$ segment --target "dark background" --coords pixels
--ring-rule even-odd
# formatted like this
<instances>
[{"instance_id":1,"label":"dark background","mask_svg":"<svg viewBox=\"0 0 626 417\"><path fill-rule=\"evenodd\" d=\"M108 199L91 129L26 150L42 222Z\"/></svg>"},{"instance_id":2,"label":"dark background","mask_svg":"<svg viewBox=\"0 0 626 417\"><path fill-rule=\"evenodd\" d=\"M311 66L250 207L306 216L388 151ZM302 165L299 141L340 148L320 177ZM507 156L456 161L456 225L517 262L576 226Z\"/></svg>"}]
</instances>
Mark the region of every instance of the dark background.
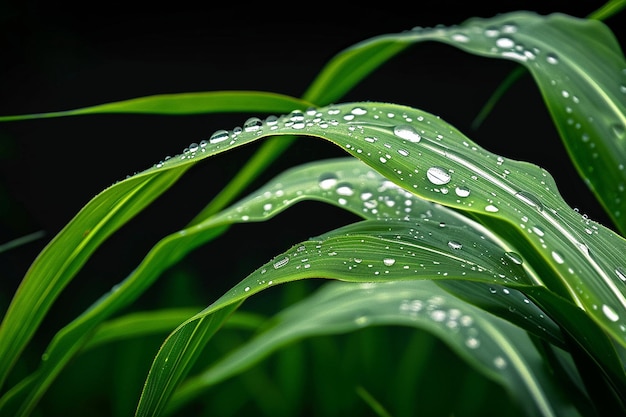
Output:
<instances>
[{"instance_id":1,"label":"dark background","mask_svg":"<svg viewBox=\"0 0 626 417\"><path fill-rule=\"evenodd\" d=\"M458 24L473 16L488 17L509 11L530 10L543 14L561 11L581 18L601 6L603 1L527 1L469 2L439 0L434 2L355 4L274 3L213 5L206 1L193 6L181 2L153 3L141 7L128 3L117 6L91 4L70 8L55 2L0 2L0 115L66 110L153 94L231 89L262 90L300 96L328 60L341 50L367 38L422 26ZM0 244L39 230L45 237L0 255L2 278L1 304L7 303L36 254L94 195L113 183L203 139L216 130L241 125L249 114L191 116L103 115L15 122L0 124ZM512 62L475 57L443 44L427 43L415 45L386 64L348 94L342 101L371 100L407 104L439 115L487 149L510 158L531 161L550 170L567 201L594 219L608 224L608 220L570 165L536 86L528 75L514 85L478 131L470 131L471 122L496 87L518 65ZM105 291L126 276L159 239L184 226L226 183L257 147L251 145L201 163L155 203L107 242L67 290L82 296L61 300L57 313L69 320ZM208 304L226 288L292 244L354 220L340 210L314 203L303 203L265 224L234 226L228 235L194 252L177 270L199 277L206 285L198 291L200 303ZM343 155L343 151L323 141L306 140L291 148L254 186L259 185L287 167L315 159ZM606 21L624 45L624 16Z\"/></svg>"}]
</instances>

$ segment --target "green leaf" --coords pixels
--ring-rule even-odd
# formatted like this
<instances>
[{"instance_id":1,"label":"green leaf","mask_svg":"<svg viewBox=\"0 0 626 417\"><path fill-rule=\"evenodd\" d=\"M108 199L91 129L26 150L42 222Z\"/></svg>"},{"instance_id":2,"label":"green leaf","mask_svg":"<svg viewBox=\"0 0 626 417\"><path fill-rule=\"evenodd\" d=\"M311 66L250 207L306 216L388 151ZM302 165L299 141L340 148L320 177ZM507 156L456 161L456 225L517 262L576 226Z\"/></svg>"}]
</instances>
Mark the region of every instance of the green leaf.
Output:
<instances>
[{"instance_id":1,"label":"green leaf","mask_svg":"<svg viewBox=\"0 0 626 417\"><path fill-rule=\"evenodd\" d=\"M9 306L0 326L0 385L5 379L9 371L45 316L49 308L62 290L102 242L145 207L182 175L187 168L182 166L176 169L153 174L148 176L135 176L112 186L95 197L59 232L39 255L27 272Z\"/></svg>"},{"instance_id":2,"label":"green leaf","mask_svg":"<svg viewBox=\"0 0 626 417\"><path fill-rule=\"evenodd\" d=\"M307 135L329 140L369 165L391 181L422 198L486 218L493 218L502 222L501 227L518 236L535 255L534 261L542 263L542 274L536 284L545 285L553 291L569 299L586 311L622 345L626 347L626 298L623 293L626 270L622 255L626 250L626 241L614 232L570 208L560 195L553 179L547 171L531 164L508 159L485 150L437 116L405 106L370 102L335 105L305 112L295 111L287 115L263 121L254 117L247 121L242 131L217 131L205 148L166 161L162 168L175 167L271 135Z\"/></svg>"},{"instance_id":3,"label":"green leaf","mask_svg":"<svg viewBox=\"0 0 626 417\"><path fill-rule=\"evenodd\" d=\"M63 111L9 116L0 116L0 122L35 119L98 114L126 113L172 115L187 115L208 113L237 112L270 112L281 113L288 112L296 108L305 108L313 105L303 100L288 96L269 92L249 91L216 91L214 92L198 92L155 95L108 103L82 108Z\"/></svg>"},{"instance_id":4,"label":"green leaf","mask_svg":"<svg viewBox=\"0 0 626 417\"><path fill-rule=\"evenodd\" d=\"M473 18L456 27L418 28L400 33L380 36L361 43L355 47L368 54L372 50L386 50L398 45L429 41L443 42L477 55L516 61L525 66L535 79L573 163L619 229L626 233L626 223L623 219L626 212L626 200L622 198L626 181L626 147L624 143L626 139L626 60L617 41L608 27L597 20L575 18L559 13L543 16L530 12L512 12L487 19ZM345 51L346 60L358 55L356 51Z\"/></svg>"},{"instance_id":5,"label":"green leaf","mask_svg":"<svg viewBox=\"0 0 626 417\"><path fill-rule=\"evenodd\" d=\"M396 280L435 279L465 279L488 283L530 283L522 265L507 257L499 244L474 229L453 225L443 225L426 218L421 220L369 220L349 225L298 245L264 265L230 290L210 306L177 328L164 343L159 354L153 363L152 369L159 370L163 368L163 361L175 361L190 366L202 343L208 342L208 338L193 337L193 333L212 334L220 322L205 320L235 303L239 303L254 294L279 284L306 278L327 278L358 282L383 282ZM145 384L151 396L142 399L137 410L137 416L158 415L176 383L175 378L187 371L177 370L178 374L150 374ZM454 234L458 241L450 241L450 233ZM160 397L154 393L161 390ZM187 348L188 342L193 348Z\"/></svg>"},{"instance_id":6,"label":"green leaf","mask_svg":"<svg viewBox=\"0 0 626 417\"><path fill-rule=\"evenodd\" d=\"M390 325L414 326L434 333L479 371L506 387L520 407L524 408L528 415L577 415L576 411L565 407L557 394L559 387L541 363L541 359L530 340L522 330L477 308L463 302L442 290L429 281L395 282L355 284L339 283L330 283L305 300L279 313L272 326L206 370L188 379L175 394L167 411L171 412L201 393L206 388L246 369L281 347L307 337L355 331L367 326Z\"/></svg>"},{"instance_id":7,"label":"green leaf","mask_svg":"<svg viewBox=\"0 0 626 417\"><path fill-rule=\"evenodd\" d=\"M155 245L136 269L127 278L98 300L86 311L58 332L44 353L45 359L27 385L21 384L15 387L0 400L0 411L12 410L10 414L29 414L55 378L73 356L93 343L92 334L99 324L141 295L158 277L160 273L178 261L193 249L219 236L231 223L263 221L273 217L299 201L306 200L317 200L337 205L362 216L374 218L392 218L427 217L435 224L458 222L457 216L445 208L420 199L387 180L359 160L352 158L340 158L326 161L319 161L294 168L285 172L245 199L211 218L165 237ZM94 199L84 210L95 216L99 213L109 214L107 210L90 212L92 205L101 206L107 195L117 198L117 189L129 187L127 183L123 182L113 186ZM65 233L83 235L82 231L71 226ZM157 169L144 176L148 177L162 175L162 171Z\"/></svg>"}]
</instances>

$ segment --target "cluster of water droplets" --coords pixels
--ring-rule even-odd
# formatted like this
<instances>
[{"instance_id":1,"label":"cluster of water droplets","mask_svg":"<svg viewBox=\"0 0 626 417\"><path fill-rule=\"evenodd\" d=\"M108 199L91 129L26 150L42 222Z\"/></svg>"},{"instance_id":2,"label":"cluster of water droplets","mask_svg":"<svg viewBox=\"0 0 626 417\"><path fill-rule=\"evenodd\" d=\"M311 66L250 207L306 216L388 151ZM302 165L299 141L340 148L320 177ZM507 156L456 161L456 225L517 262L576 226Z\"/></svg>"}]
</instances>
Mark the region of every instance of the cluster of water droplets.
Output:
<instances>
[{"instance_id":1,"label":"cluster of water droplets","mask_svg":"<svg viewBox=\"0 0 626 417\"><path fill-rule=\"evenodd\" d=\"M607 158L606 163L617 164L616 171L624 171L624 164L622 160L613 161L612 156L599 152L595 137L599 135L611 137L622 144L626 139L626 128L619 114L615 115L615 108L601 103L610 102L603 98L586 97L586 101L594 101L593 109L599 103L606 108L598 114L598 118L586 113L587 106L580 104L586 94L576 92L577 82L571 77L578 77L578 72L569 69L569 64L554 51L546 50L547 46L538 47L520 42L517 38L523 38L530 43L534 38L534 34L521 30L514 21L497 24L476 24L475 26L426 29L416 27L415 32L421 35L431 32L438 37L444 38L462 48L483 49L488 53L519 61L533 68L539 69L541 79L545 74L551 77L549 83L555 98L559 99L563 117L559 116L557 121L568 136L580 139L570 145L574 148L586 148L580 154L586 161L581 166L589 175L605 162L597 162L599 158ZM623 108L626 104L626 68L622 68L607 82L612 84L601 86L608 89L610 96L617 101L617 106ZM606 197L608 201L612 201L617 206L621 205L623 192L626 188L624 181L616 181ZM623 215L619 209L615 209L613 214L616 218ZM598 79L599 84L605 83L604 79Z\"/></svg>"},{"instance_id":2,"label":"cluster of water droplets","mask_svg":"<svg viewBox=\"0 0 626 417\"><path fill-rule=\"evenodd\" d=\"M485 180L476 174L465 179L453 169L440 164L429 166L422 172L420 167L415 166L415 157L419 158L429 145L429 151L445 137L429 126L430 120L416 113L410 115L399 109L391 110L373 107L367 108L356 105L350 108L346 106L331 106L321 109L295 110L282 117L270 116L264 120L254 117L247 120L243 125L232 130L218 130L206 140L191 144L176 158L169 158L156 165L161 166L172 159L184 160L193 158L204 153L213 153L253 140L264 133L291 134L306 133L307 129L319 130L336 129L342 136L347 134L350 139L344 145L347 150L363 159L368 159L383 166L395 159L392 170L395 182L387 181L376 189L360 190L330 173L318 177L318 189L331 193L340 205L360 204L363 212L380 217L413 218L414 201L409 193L398 187L395 183L406 183L406 187L434 192L456 199L456 203L473 206L475 201L470 181ZM550 254L553 261L562 266L568 261L563 254L547 245L541 224L531 224L523 209L517 209L521 215L520 227L536 238ZM540 214L547 210L542 200L532 193L523 190L509 191L524 208L530 208ZM496 47L516 48L506 43L517 32L514 24L508 24L496 29L491 29L484 35L496 38ZM389 274L392 268L399 268L398 262L390 258L380 259L380 268L373 263L368 265L377 274ZM503 203L494 192L482 206L485 212L497 213ZM496 157L495 167L503 170L492 180L496 182L507 178L510 173L503 157ZM620 316L612 306L602 305L600 309L610 321L618 321ZM292 263L289 255L273 267L283 269L287 264L309 269L310 263ZM447 244L448 250L455 251L462 250L464 242L450 240ZM626 275L623 267L616 267L613 275L623 282ZM466 163L459 156L455 157L450 150L443 155L458 164ZM522 257L509 254L502 257L513 265ZM425 265L403 264L400 268L417 270ZM347 268L363 267L356 256ZM558 65L558 57L550 55L546 57L552 65ZM387 131L388 134L375 135L368 128L375 125L375 131ZM584 230L589 234L596 233L593 224ZM268 211L274 208L274 203L268 202L263 207ZM392 195L384 189L394 188L397 192ZM463 145L479 150L475 147L464 141ZM582 254L587 246L580 245ZM332 251L326 251L325 255L332 256ZM420 123L424 123L424 129L419 129ZM396 140L385 140L394 136ZM464 41L457 36L457 41Z\"/></svg>"},{"instance_id":3,"label":"cluster of water droplets","mask_svg":"<svg viewBox=\"0 0 626 417\"><path fill-rule=\"evenodd\" d=\"M428 320L432 323L443 328L446 332L455 334L462 342L465 347L471 350L475 350L480 349L484 342L482 336L480 328L476 325L474 317L455 306L448 306L446 301L442 296L434 295L424 299L415 298L402 300L399 306L399 311L403 314L416 320ZM508 363L503 355L496 355L492 360L491 365L496 369L501 370L507 367Z\"/></svg>"}]
</instances>

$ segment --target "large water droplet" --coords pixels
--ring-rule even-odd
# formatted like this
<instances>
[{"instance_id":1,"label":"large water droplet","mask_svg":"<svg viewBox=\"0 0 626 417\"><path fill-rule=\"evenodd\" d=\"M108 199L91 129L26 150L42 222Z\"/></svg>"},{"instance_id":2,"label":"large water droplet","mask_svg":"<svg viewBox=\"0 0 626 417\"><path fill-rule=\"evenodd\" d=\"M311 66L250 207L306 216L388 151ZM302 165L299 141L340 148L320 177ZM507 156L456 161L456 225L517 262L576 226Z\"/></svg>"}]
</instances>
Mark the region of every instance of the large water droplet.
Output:
<instances>
[{"instance_id":1,"label":"large water droplet","mask_svg":"<svg viewBox=\"0 0 626 417\"><path fill-rule=\"evenodd\" d=\"M514 252L507 252L506 251L505 256L514 263L518 265L520 265L524 262L523 261L522 257L518 254Z\"/></svg>"},{"instance_id":2,"label":"large water droplet","mask_svg":"<svg viewBox=\"0 0 626 417\"><path fill-rule=\"evenodd\" d=\"M466 344L469 348L474 349L478 348L480 346L480 342L477 338L473 337L468 337L470 338L466 339Z\"/></svg>"},{"instance_id":3,"label":"large water droplet","mask_svg":"<svg viewBox=\"0 0 626 417\"><path fill-rule=\"evenodd\" d=\"M432 184L439 185L444 185L450 182L451 178L450 174L444 169L440 167L435 167L428 168L427 173L427 177Z\"/></svg>"},{"instance_id":4,"label":"large water droplet","mask_svg":"<svg viewBox=\"0 0 626 417\"><path fill-rule=\"evenodd\" d=\"M255 117L250 117L244 124L244 131L249 132L253 132L257 131L261 129L263 125L263 123L259 118Z\"/></svg>"},{"instance_id":5,"label":"large water droplet","mask_svg":"<svg viewBox=\"0 0 626 417\"><path fill-rule=\"evenodd\" d=\"M558 64L559 60L557 55L553 53L548 53L546 56L546 61L550 64L554 64L552 65Z\"/></svg>"},{"instance_id":6,"label":"large water droplet","mask_svg":"<svg viewBox=\"0 0 626 417\"><path fill-rule=\"evenodd\" d=\"M626 135L626 128L621 124L615 124L611 126L611 128L615 136L619 139L623 139Z\"/></svg>"},{"instance_id":7,"label":"large water droplet","mask_svg":"<svg viewBox=\"0 0 626 417\"><path fill-rule=\"evenodd\" d=\"M413 127L409 125L399 125L394 127L394 133L397 137L416 143L420 141L421 137L417 131Z\"/></svg>"},{"instance_id":8,"label":"large water droplet","mask_svg":"<svg viewBox=\"0 0 626 417\"><path fill-rule=\"evenodd\" d=\"M396 260L392 258L387 258L383 259L384 266L391 266L395 264Z\"/></svg>"},{"instance_id":9,"label":"large water droplet","mask_svg":"<svg viewBox=\"0 0 626 417\"><path fill-rule=\"evenodd\" d=\"M273 263L273 265L274 269L278 269L288 264L289 262L289 257L285 257Z\"/></svg>"},{"instance_id":10,"label":"large water droplet","mask_svg":"<svg viewBox=\"0 0 626 417\"><path fill-rule=\"evenodd\" d=\"M602 306L602 310L605 315L610 321L615 322L619 320L619 316L615 311L614 309L609 306L605 304Z\"/></svg>"},{"instance_id":11,"label":"large water droplet","mask_svg":"<svg viewBox=\"0 0 626 417\"><path fill-rule=\"evenodd\" d=\"M511 38L507 37L501 37L496 40L496 45L500 48L507 49L511 48L515 46L515 42Z\"/></svg>"},{"instance_id":12,"label":"large water droplet","mask_svg":"<svg viewBox=\"0 0 626 417\"><path fill-rule=\"evenodd\" d=\"M213 144L225 141L229 138L229 132L225 130L218 130L212 134L209 140L209 142Z\"/></svg>"},{"instance_id":13,"label":"large water droplet","mask_svg":"<svg viewBox=\"0 0 626 417\"><path fill-rule=\"evenodd\" d=\"M354 194L354 191L350 184L339 184L336 190L337 194L344 196L350 196Z\"/></svg>"},{"instance_id":14,"label":"large water droplet","mask_svg":"<svg viewBox=\"0 0 626 417\"><path fill-rule=\"evenodd\" d=\"M615 269L615 273L618 277L621 280L625 282L626 282L626 269L622 267L618 267L616 268Z\"/></svg>"},{"instance_id":15,"label":"large water droplet","mask_svg":"<svg viewBox=\"0 0 626 417\"><path fill-rule=\"evenodd\" d=\"M463 245L460 243L456 241L452 241L452 240L448 242L448 246L452 249L454 250L458 250L462 249Z\"/></svg>"},{"instance_id":16,"label":"large water droplet","mask_svg":"<svg viewBox=\"0 0 626 417\"><path fill-rule=\"evenodd\" d=\"M457 196L462 197L468 197L470 194L470 189L464 186L458 186L460 187L456 187L455 191Z\"/></svg>"},{"instance_id":17,"label":"large water droplet","mask_svg":"<svg viewBox=\"0 0 626 417\"><path fill-rule=\"evenodd\" d=\"M564 260L561 254L555 251L552 251L552 258L559 264L563 264L564 262Z\"/></svg>"},{"instance_id":18,"label":"large water droplet","mask_svg":"<svg viewBox=\"0 0 626 417\"><path fill-rule=\"evenodd\" d=\"M526 191L521 191L517 193L516 192L515 197L526 204L534 208L539 211L543 211L543 205L539 199L534 195Z\"/></svg>"},{"instance_id":19,"label":"large water droplet","mask_svg":"<svg viewBox=\"0 0 626 417\"><path fill-rule=\"evenodd\" d=\"M328 190L335 186L338 182L338 177L334 174L330 173L328 174L324 174L320 176L319 180L319 184L320 188L324 190Z\"/></svg>"}]
</instances>

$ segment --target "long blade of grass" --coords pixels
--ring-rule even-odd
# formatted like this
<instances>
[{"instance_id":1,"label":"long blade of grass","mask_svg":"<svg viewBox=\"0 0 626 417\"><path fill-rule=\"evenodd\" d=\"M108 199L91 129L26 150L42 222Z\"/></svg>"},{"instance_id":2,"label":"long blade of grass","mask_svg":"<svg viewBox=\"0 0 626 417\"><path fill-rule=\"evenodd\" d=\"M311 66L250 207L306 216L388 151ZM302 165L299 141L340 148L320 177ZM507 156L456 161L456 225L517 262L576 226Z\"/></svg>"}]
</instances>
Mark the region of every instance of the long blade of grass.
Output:
<instances>
[{"instance_id":1,"label":"long blade of grass","mask_svg":"<svg viewBox=\"0 0 626 417\"><path fill-rule=\"evenodd\" d=\"M153 172L146 176L136 176L113 185L91 200L77 215L44 249L29 269L11 303L0 325L0 379L1 387L18 357L36 330L39 324L56 298L91 255L106 238L132 218L176 181L189 166L181 166L177 169L160 172ZM194 93L179 95L154 96L70 111L67 115L107 112L153 112L161 114L176 114L203 111L288 111L294 107L305 107L308 103L290 97L258 92L218 92L214 93ZM40 114L14 117L33 118L44 117ZM55 113L47 116L56 118L60 115ZM2 120L14 120L9 115Z\"/></svg>"},{"instance_id":2,"label":"long blade of grass","mask_svg":"<svg viewBox=\"0 0 626 417\"><path fill-rule=\"evenodd\" d=\"M183 174L187 167L159 173L146 177L139 176L128 179L109 188L97 196L79 212L76 216L46 247L32 264L20 285L0 325L0 384L4 381L8 373L57 296L102 242L146 206Z\"/></svg>"},{"instance_id":3,"label":"long blade of grass","mask_svg":"<svg viewBox=\"0 0 626 417\"><path fill-rule=\"evenodd\" d=\"M306 108L313 104L293 97L270 92L252 91L215 91L213 92L198 92L162 94L135 98L70 110L30 114L0 116L0 122L87 115L124 113L129 114L180 115L233 112L271 112L282 113L290 111L296 108Z\"/></svg>"}]
</instances>

